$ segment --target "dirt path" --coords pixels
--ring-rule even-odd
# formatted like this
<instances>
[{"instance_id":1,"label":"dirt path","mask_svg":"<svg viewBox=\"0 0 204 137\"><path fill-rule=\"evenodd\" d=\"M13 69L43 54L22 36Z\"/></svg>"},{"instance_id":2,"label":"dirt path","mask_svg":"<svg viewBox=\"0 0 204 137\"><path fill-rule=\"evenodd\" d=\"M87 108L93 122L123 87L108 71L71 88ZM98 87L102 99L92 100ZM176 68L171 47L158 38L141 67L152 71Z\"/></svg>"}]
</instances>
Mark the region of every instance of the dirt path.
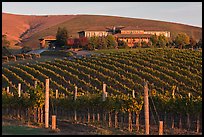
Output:
<instances>
[{"instance_id":1,"label":"dirt path","mask_svg":"<svg viewBox=\"0 0 204 137\"><path fill-rule=\"evenodd\" d=\"M17 133L21 135L24 133L27 135L31 135L29 134L35 135L39 135L37 134L44 135L129 135L135 135L135 134L139 135L143 135L144 133L144 128L141 124L141 128L142 130L138 133L133 132L131 133L127 131L117 130L116 130L113 128L103 128L99 126L90 125L79 123L74 123L67 120L57 120L57 132L52 131L51 128L46 129L43 127L37 126L33 124L34 125L29 125L25 122L21 121L20 120L6 117L2 117L2 134L4 135L8 135L13 134L11 135L16 135L16 132L12 132L12 130L5 129L10 126L22 127L26 128L19 133ZM176 129L175 127L174 134L175 135L202 135L202 132L198 133L191 131ZM158 127L156 126L152 126L150 130L151 135L158 135ZM165 129L164 134L165 135L170 135L170 129Z\"/></svg>"},{"instance_id":2,"label":"dirt path","mask_svg":"<svg viewBox=\"0 0 204 137\"><path fill-rule=\"evenodd\" d=\"M16 129L19 130L18 127L23 127L27 130L30 130L30 135L31 134L35 134L50 135L95 135L99 134L97 132L98 129L96 127L85 125L87 124L74 123L67 121L63 120L57 121L57 128L58 128L57 132L52 131L51 128L46 129L43 127L38 126L31 124L28 125L26 122L21 121L17 119L5 117L2 117L2 134L5 135L9 135L14 134L16 133L9 129L12 127L12 128L16 126ZM38 133L33 133L32 129L36 129L33 131ZM22 135L24 133L17 133ZM25 134L29 134L29 133L25 132ZM35 130L37 129L39 129L39 130Z\"/></svg>"}]
</instances>

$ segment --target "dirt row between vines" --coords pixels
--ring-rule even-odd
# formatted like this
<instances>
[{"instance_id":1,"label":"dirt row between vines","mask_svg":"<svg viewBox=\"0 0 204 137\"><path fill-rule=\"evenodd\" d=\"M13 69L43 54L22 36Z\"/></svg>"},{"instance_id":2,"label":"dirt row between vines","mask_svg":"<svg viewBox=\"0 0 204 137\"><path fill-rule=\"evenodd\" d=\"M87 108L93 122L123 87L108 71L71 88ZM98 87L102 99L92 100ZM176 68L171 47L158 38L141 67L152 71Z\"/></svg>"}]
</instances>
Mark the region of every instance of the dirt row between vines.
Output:
<instances>
[{"instance_id":1,"label":"dirt row between vines","mask_svg":"<svg viewBox=\"0 0 204 137\"><path fill-rule=\"evenodd\" d=\"M27 122L24 122L17 119L5 117L2 117L2 134L5 135L14 135L15 133L15 132L11 132L6 128L10 126L23 127L30 128L27 130L32 131L30 130L35 129L35 131L31 132L25 132L16 133L17 134L22 135L26 134L45 135L129 135L140 135L144 134L144 126L141 125L141 129L140 132L134 132L136 131L130 132L126 131L128 130L123 130L105 127L99 126L100 125L95 126L90 124L76 123L71 122L66 120L58 120L57 123L57 130L52 132L51 127L47 129L46 129L41 126L42 127L32 124L34 123L30 123L28 126ZM174 135L202 135L202 133L198 133L191 131L176 129L174 131ZM156 126L151 126L150 129L150 134L153 135L158 135L158 127ZM170 135L170 130L165 128L164 135Z\"/></svg>"}]
</instances>

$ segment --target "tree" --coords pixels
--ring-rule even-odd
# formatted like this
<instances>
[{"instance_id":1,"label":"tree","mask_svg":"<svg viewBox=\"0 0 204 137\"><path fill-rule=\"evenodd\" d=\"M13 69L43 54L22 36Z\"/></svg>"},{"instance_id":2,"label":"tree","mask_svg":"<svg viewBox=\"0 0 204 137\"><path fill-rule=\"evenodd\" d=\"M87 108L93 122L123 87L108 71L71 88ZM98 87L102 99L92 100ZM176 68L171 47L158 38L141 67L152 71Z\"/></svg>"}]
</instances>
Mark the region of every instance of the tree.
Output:
<instances>
[{"instance_id":1,"label":"tree","mask_svg":"<svg viewBox=\"0 0 204 137\"><path fill-rule=\"evenodd\" d=\"M198 42L197 44L199 48L202 48L202 37Z\"/></svg>"},{"instance_id":2,"label":"tree","mask_svg":"<svg viewBox=\"0 0 204 137\"><path fill-rule=\"evenodd\" d=\"M71 49L74 45L74 39L72 38L68 38L67 41L67 45L71 47Z\"/></svg>"},{"instance_id":3,"label":"tree","mask_svg":"<svg viewBox=\"0 0 204 137\"><path fill-rule=\"evenodd\" d=\"M7 35L5 34L3 34L2 37L2 46L9 47L10 45L10 43L7 39Z\"/></svg>"},{"instance_id":4,"label":"tree","mask_svg":"<svg viewBox=\"0 0 204 137\"><path fill-rule=\"evenodd\" d=\"M116 41L113 35L108 35L106 38L107 44L107 48L115 48L117 45Z\"/></svg>"},{"instance_id":5,"label":"tree","mask_svg":"<svg viewBox=\"0 0 204 137\"><path fill-rule=\"evenodd\" d=\"M161 35L158 36L157 46L160 47L165 47L167 45L168 41L169 40L165 37L167 36Z\"/></svg>"},{"instance_id":6,"label":"tree","mask_svg":"<svg viewBox=\"0 0 204 137\"><path fill-rule=\"evenodd\" d=\"M192 49L195 48L196 44L197 44L196 40L192 37L190 37L190 45Z\"/></svg>"},{"instance_id":7,"label":"tree","mask_svg":"<svg viewBox=\"0 0 204 137\"><path fill-rule=\"evenodd\" d=\"M141 47L145 48L148 47L148 43L145 41L141 41Z\"/></svg>"},{"instance_id":8,"label":"tree","mask_svg":"<svg viewBox=\"0 0 204 137\"><path fill-rule=\"evenodd\" d=\"M190 44L190 40L189 36L185 33L179 33L176 37L174 41L177 47L181 49L185 46L189 44Z\"/></svg>"},{"instance_id":9,"label":"tree","mask_svg":"<svg viewBox=\"0 0 204 137\"><path fill-rule=\"evenodd\" d=\"M129 47L126 41L120 40L118 42L118 47L121 48L129 48Z\"/></svg>"},{"instance_id":10,"label":"tree","mask_svg":"<svg viewBox=\"0 0 204 137\"><path fill-rule=\"evenodd\" d=\"M158 36L155 34L151 36L150 39L151 42L153 47L155 47L158 41Z\"/></svg>"},{"instance_id":11,"label":"tree","mask_svg":"<svg viewBox=\"0 0 204 137\"><path fill-rule=\"evenodd\" d=\"M80 44L80 42L79 38L75 38L74 41L74 47L79 48Z\"/></svg>"},{"instance_id":12,"label":"tree","mask_svg":"<svg viewBox=\"0 0 204 137\"><path fill-rule=\"evenodd\" d=\"M137 47L141 48L141 44L142 45L140 41L136 42L135 41L133 48L137 48Z\"/></svg>"},{"instance_id":13,"label":"tree","mask_svg":"<svg viewBox=\"0 0 204 137\"><path fill-rule=\"evenodd\" d=\"M99 49L107 49L107 42L105 37L99 37Z\"/></svg>"},{"instance_id":14,"label":"tree","mask_svg":"<svg viewBox=\"0 0 204 137\"><path fill-rule=\"evenodd\" d=\"M26 53L33 50L32 49L32 48L28 46L25 46L21 49L21 53Z\"/></svg>"},{"instance_id":15,"label":"tree","mask_svg":"<svg viewBox=\"0 0 204 137\"><path fill-rule=\"evenodd\" d=\"M99 39L98 41L99 37L97 36L93 36L95 37L90 37L89 39L88 48L87 46L88 50L93 50L97 49L99 44Z\"/></svg>"},{"instance_id":16,"label":"tree","mask_svg":"<svg viewBox=\"0 0 204 137\"><path fill-rule=\"evenodd\" d=\"M64 27L62 28L58 27L58 30L56 36L56 47L62 47L67 45L67 39L69 36L68 37L68 32L66 28Z\"/></svg>"},{"instance_id":17,"label":"tree","mask_svg":"<svg viewBox=\"0 0 204 137\"><path fill-rule=\"evenodd\" d=\"M79 40L80 45L83 49L87 49L86 48L88 44L88 42L89 42L87 37L83 37L79 38Z\"/></svg>"}]
</instances>

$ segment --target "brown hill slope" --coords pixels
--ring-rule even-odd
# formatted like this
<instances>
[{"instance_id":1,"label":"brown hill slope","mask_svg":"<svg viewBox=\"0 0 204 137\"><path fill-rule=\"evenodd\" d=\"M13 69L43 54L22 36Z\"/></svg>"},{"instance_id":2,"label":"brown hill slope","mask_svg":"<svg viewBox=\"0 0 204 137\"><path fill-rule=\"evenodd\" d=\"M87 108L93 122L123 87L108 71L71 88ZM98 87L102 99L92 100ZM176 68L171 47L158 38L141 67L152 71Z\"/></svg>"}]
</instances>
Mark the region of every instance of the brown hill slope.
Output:
<instances>
[{"instance_id":1,"label":"brown hill slope","mask_svg":"<svg viewBox=\"0 0 204 137\"><path fill-rule=\"evenodd\" d=\"M45 36L52 35L56 35L57 29L59 27L66 27L69 32L73 37L77 37L78 36L77 32L85 29L92 28L96 28L94 29L101 28L99 29L104 28L112 26L116 26L120 25L134 27L138 26L138 28L153 29L161 29L170 31L173 35L179 32L184 32L198 40L202 37L202 28L182 24L159 21L142 19L131 18L121 17L112 16L92 15L58 15L56 16L32 16L32 20L30 15L28 18L29 22L28 24L33 27L33 28L29 30L29 27L27 27L27 32L26 31L25 36L22 32L21 35L18 31L19 36L21 36L22 40L22 45L25 45L30 46L33 48L38 48L39 43L38 39ZM10 30L12 27L16 29L20 29L17 27L13 25L14 26L10 26L11 28L7 28L7 30ZM6 20L4 21L3 19L3 27L6 23ZM21 17L20 20L23 16L19 15L15 15ZM16 21L18 23L21 21ZM24 29L24 33L26 30L26 29ZM7 15L9 14L5 14L5 16Z\"/></svg>"},{"instance_id":2,"label":"brown hill slope","mask_svg":"<svg viewBox=\"0 0 204 137\"><path fill-rule=\"evenodd\" d=\"M58 24L68 20L75 17L74 15L70 15L54 16L56 15L48 16L36 16L22 15L10 14L6 13L2 13L2 34L7 34L7 38L10 42L11 40L11 45L18 43L19 43L22 41L29 40L30 36L31 36L37 32L41 31L42 30Z\"/></svg>"}]
</instances>

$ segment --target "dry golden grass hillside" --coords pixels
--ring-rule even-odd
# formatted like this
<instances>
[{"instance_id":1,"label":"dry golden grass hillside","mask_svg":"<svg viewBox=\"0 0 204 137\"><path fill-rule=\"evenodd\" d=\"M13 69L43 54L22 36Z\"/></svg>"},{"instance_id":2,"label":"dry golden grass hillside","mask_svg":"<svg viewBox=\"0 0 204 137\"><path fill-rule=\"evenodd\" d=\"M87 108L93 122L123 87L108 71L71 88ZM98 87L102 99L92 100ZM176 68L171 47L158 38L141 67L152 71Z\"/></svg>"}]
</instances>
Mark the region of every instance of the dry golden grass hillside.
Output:
<instances>
[{"instance_id":1,"label":"dry golden grass hillside","mask_svg":"<svg viewBox=\"0 0 204 137\"><path fill-rule=\"evenodd\" d=\"M70 34L74 37L78 36L77 32L83 30L91 28L103 28L120 25L125 26L142 28L149 29L160 29L170 31L173 36L179 32L184 32L198 40L202 37L202 28L183 24L173 23L161 21L143 19L131 18L113 16L91 15L54 15L44 16L22 15L16 15L12 14L2 13L2 30L3 28L2 34L7 33L9 39L15 44L19 42L19 45L29 46L33 48L38 48L39 43L38 38L46 36L51 35L55 36L57 31L58 27L66 27Z\"/></svg>"}]
</instances>

